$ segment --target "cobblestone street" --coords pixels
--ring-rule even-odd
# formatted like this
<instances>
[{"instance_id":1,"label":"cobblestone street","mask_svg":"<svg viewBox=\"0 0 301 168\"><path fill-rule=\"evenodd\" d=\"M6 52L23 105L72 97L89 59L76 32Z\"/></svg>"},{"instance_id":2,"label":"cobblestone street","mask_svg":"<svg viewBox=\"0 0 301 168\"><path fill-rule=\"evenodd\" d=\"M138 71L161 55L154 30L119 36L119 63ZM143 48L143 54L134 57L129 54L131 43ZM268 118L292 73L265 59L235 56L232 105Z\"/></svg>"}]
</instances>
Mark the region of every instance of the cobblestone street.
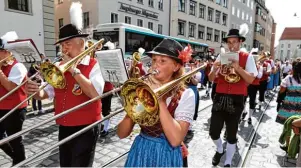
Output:
<instances>
[{"instance_id":1,"label":"cobblestone street","mask_svg":"<svg viewBox=\"0 0 301 168\"><path fill-rule=\"evenodd\" d=\"M211 161L216 149L209 136L209 126L211 111L211 106L212 102L211 99L200 99L199 116L197 120L193 124L193 134L188 135L186 140L189 150L189 166L198 167L211 167ZM139 127L136 126L131 136L125 139L120 140L115 133L115 127L124 116L126 113L121 113L111 119L111 127L110 134L105 138L99 138L96 149L94 166L99 167L105 165L115 167L123 166L126 156L126 155L114 162L119 156L127 152L130 148L135 137L139 132ZM32 131L24 136L24 141L27 157L30 157L39 152L57 143L58 127L53 120L53 122L49 123L38 129ZM253 116L253 125L248 125L246 121L241 122L238 137L239 140L238 145L238 149L235 155L235 158L233 162L233 166L238 166L240 163L240 159L245 156L248 150L245 146L251 141L251 135L258 123L258 121L262 113L257 111ZM59 166L58 150L56 150L49 152L41 157L36 158L33 163L32 161L28 166L50 167L55 167ZM33 126L36 123L38 123L53 116L52 112L36 116L29 116L27 120L25 121L23 129ZM254 151L259 154L258 150L252 148L248 158L256 157L250 162L246 162L251 166L257 166L258 162L265 165L258 154L251 156ZM0 166L2 167L11 166L11 159L5 155L1 150L0 152ZM112 107L113 112L121 106L117 98L113 98ZM272 130L268 128L266 129L272 132L280 134L283 127L279 126ZM200 91L200 95L204 95L204 91ZM273 107L266 112L271 113ZM265 124L269 125L267 121L263 119ZM273 142L276 151L277 144ZM223 161L221 161L220 166L223 166ZM277 142L279 136L275 137ZM114 161L112 164L107 164L112 161ZM273 164L272 159L269 163ZM262 135L260 131L258 135ZM279 153L280 156L284 153ZM256 163L256 158L259 159ZM277 156L270 156L273 158Z\"/></svg>"}]
</instances>

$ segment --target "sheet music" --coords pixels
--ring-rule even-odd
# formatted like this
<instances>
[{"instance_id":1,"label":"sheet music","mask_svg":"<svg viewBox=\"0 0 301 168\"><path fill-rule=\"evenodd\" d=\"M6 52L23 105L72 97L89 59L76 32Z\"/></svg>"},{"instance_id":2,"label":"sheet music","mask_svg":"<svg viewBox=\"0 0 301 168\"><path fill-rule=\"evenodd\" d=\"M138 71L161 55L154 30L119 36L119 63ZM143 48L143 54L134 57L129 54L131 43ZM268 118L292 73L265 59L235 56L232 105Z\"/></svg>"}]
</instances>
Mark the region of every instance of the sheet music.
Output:
<instances>
[{"instance_id":1,"label":"sheet music","mask_svg":"<svg viewBox=\"0 0 301 168\"><path fill-rule=\"evenodd\" d=\"M19 62L26 63L33 63L37 61L41 61L41 58L39 53L35 47L31 40L28 40L24 41L18 41L9 43L5 45L5 48L13 53L13 55Z\"/></svg>"},{"instance_id":2,"label":"sheet music","mask_svg":"<svg viewBox=\"0 0 301 168\"><path fill-rule=\"evenodd\" d=\"M121 49L116 49L112 50L109 50L99 51L95 53L97 59L100 66L101 71L105 81L112 82L118 82L123 83L129 79L128 75L124 61L123 55Z\"/></svg>"},{"instance_id":3,"label":"sheet music","mask_svg":"<svg viewBox=\"0 0 301 168\"><path fill-rule=\"evenodd\" d=\"M228 60L231 59L229 58L239 61L239 53L235 52L229 52L227 53L221 53L220 60L222 65L227 64L229 64L233 62Z\"/></svg>"}]
</instances>

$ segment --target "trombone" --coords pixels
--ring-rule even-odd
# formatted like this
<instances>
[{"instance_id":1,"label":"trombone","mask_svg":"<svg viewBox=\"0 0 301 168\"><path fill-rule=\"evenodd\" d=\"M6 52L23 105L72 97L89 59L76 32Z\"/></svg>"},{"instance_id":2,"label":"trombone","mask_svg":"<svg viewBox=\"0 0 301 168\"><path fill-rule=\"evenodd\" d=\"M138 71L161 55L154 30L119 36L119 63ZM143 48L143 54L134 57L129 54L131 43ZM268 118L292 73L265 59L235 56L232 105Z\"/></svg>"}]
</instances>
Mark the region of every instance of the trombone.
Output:
<instances>
[{"instance_id":1,"label":"trombone","mask_svg":"<svg viewBox=\"0 0 301 168\"><path fill-rule=\"evenodd\" d=\"M42 90L49 84L53 86L54 88L58 88L60 89L64 88L66 84L66 80L64 76L64 73L70 68L78 61L86 56L86 55L95 50L95 48L104 42L104 39L102 39L98 41L93 45L83 52L66 63L60 66L56 66L55 64L47 62L42 63L40 67L40 71L37 73L41 73L44 78L47 82L47 83L41 86L38 91L29 96L14 108L10 110L7 114L0 118L0 123L10 115L16 110L23 104L33 97ZM22 83L23 84L33 78L29 78L29 79ZM17 90L15 87L15 89L11 91L13 91ZM12 94L12 92L8 93L7 94ZM19 88L22 86L20 84ZM39 74L34 74L37 75ZM4 96L7 97L6 95Z\"/></svg>"}]
</instances>

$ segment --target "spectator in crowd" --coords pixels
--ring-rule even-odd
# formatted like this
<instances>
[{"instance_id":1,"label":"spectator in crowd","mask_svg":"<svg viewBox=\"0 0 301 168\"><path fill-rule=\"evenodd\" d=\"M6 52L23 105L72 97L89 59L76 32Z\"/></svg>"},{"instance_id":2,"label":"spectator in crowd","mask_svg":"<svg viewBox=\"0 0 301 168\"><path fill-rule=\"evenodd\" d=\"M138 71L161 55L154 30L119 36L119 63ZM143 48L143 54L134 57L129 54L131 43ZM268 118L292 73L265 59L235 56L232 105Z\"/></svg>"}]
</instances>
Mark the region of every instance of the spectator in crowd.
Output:
<instances>
[{"instance_id":1,"label":"spectator in crowd","mask_svg":"<svg viewBox=\"0 0 301 168\"><path fill-rule=\"evenodd\" d=\"M282 66L283 80L292 70L292 66L289 62L288 60L286 62L285 60L285 64Z\"/></svg>"}]
</instances>

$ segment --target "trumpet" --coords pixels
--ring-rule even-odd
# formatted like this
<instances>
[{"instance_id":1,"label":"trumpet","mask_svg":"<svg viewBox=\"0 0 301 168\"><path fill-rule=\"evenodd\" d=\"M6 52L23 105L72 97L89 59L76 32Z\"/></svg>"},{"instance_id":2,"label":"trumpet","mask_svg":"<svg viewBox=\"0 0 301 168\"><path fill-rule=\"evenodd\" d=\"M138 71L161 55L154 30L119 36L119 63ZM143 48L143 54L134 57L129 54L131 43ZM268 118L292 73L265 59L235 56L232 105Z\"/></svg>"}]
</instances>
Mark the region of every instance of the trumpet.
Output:
<instances>
[{"instance_id":1,"label":"trumpet","mask_svg":"<svg viewBox=\"0 0 301 168\"><path fill-rule=\"evenodd\" d=\"M135 52L132 57L133 58L131 67L129 71L129 76L132 78L138 78L140 75L140 69L137 67L136 67L140 60L141 60L141 56L139 52Z\"/></svg>"},{"instance_id":2,"label":"trumpet","mask_svg":"<svg viewBox=\"0 0 301 168\"><path fill-rule=\"evenodd\" d=\"M5 66L8 64L10 64L8 63L15 60L15 56L14 58L11 52L10 55L5 58L1 60L0 59L0 64L3 64Z\"/></svg>"},{"instance_id":3,"label":"trumpet","mask_svg":"<svg viewBox=\"0 0 301 168\"><path fill-rule=\"evenodd\" d=\"M141 79L133 78L125 82L121 90L121 95L125 101L124 107L127 114L134 122L140 125L145 126L153 126L159 122L159 109L158 100L175 89L183 82L190 78L202 69L206 68L207 64L205 64L197 68L168 83L163 85L156 89L152 89L151 86Z\"/></svg>"}]
</instances>

